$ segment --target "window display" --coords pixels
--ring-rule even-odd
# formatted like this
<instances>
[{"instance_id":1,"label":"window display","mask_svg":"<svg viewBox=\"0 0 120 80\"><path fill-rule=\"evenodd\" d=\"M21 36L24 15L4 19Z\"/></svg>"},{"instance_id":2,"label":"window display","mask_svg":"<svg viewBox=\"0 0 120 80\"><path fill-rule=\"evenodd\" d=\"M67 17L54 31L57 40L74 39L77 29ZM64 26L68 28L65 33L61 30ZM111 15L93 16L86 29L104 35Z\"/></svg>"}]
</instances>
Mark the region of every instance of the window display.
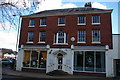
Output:
<instances>
[{"instance_id":1,"label":"window display","mask_svg":"<svg viewBox=\"0 0 120 80\"><path fill-rule=\"evenodd\" d=\"M24 56L23 67L34 68L46 68L46 62L47 52L45 51L25 51Z\"/></svg>"},{"instance_id":2,"label":"window display","mask_svg":"<svg viewBox=\"0 0 120 80\"><path fill-rule=\"evenodd\" d=\"M81 71L87 71L90 72L88 71L93 72L105 72L105 52L103 51L75 51L74 54L74 70Z\"/></svg>"}]
</instances>

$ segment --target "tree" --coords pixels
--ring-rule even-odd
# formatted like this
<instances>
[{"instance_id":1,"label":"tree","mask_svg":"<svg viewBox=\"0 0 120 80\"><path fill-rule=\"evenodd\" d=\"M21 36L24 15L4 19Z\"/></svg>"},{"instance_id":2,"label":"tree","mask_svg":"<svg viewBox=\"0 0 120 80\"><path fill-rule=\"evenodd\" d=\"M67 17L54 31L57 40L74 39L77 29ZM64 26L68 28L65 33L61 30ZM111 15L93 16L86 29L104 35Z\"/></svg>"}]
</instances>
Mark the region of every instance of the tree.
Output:
<instances>
[{"instance_id":1,"label":"tree","mask_svg":"<svg viewBox=\"0 0 120 80\"><path fill-rule=\"evenodd\" d=\"M1 0L0 3L0 25L5 31L8 27L9 26L5 23L9 23L10 24L9 29L13 28L17 30L18 24L19 26L19 21L20 15L25 15L34 13L36 10L37 9L39 9L38 5L40 5L43 0Z\"/></svg>"}]
</instances>

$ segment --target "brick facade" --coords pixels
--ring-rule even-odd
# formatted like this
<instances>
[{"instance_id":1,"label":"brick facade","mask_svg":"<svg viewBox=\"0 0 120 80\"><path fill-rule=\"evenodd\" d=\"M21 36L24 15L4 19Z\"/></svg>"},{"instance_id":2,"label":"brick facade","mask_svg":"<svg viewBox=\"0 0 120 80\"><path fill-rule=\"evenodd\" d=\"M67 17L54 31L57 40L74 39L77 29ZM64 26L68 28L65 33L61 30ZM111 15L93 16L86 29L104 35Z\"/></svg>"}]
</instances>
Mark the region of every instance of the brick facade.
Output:
<instances>
[{"instance_id":1,"label":"brick facade","mask_svg":"<svg viewBox=\"0 0 120 80\"><path fill-rule=\"evenodd\" d=\"M31 43L26 43L27 41L28 32L33 31L35 34L34 39L34 43L31 44L34 45L45 45L49 44L50 46L50 47L54 48L61 47L65 48L69 48L72 44L78 46L97 46L95 45L102 46L109 45L109 46L112 50L112 30L111 17L111 13L98 13L94 14L88 14L72 15L63 15L63 17L67 18L66 19L66 23L65 26L58 26L58 18L62 16L46 16L45 18L47 18L47 26L45 27L41 27L39 26L40 22L40 18L44 18L43 17L35 17L31 18L27 17L28 18L22 18L22 23L20 38L20 43L19 48L20 46L21 45L28 45ZM53 45L54 38L54 34L58 31L60 30L64 30L64 32L68 33L68 45ZM93 44L92 41L92 30L100 30L101 42L101 44ZM77 31L79 30L85 30L86 32L86 42L85 44L79 43L77 43ZM38 43L39 41L39 32L41 31L46 31L46 43L42 44L44 43ZM100 17L100 23L102 24L96 25L92 25L92 16L94 15L99 15ZM78 16L86 16L86 25L77 25L78 23ZM29 25L29 20L31 19L35 19L35 27L28 27ZM75 37L75 41L73 42L72 43L70 39L71 37Z\"/></svg>"}]
</instances>

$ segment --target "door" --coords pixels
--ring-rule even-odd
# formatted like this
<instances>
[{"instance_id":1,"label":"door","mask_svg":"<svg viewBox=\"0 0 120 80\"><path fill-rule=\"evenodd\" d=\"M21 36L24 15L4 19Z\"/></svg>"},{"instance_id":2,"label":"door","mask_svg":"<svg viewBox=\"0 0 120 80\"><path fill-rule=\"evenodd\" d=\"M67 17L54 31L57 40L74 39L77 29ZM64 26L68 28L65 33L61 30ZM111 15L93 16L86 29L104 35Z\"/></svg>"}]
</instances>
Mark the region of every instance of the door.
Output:
<instances>
[{"instance_id":1,"label":"door","mask_svg":"<svg viewBox=\"0 0 120 80\"><path fill-rule=\"evenodd\" d=\"M63 57L63 55L59 53L57 56L58 62L58 70L62 70Z\"/></svg>"},{"instance_id":2,"label":"door","mask_svg":"<svg viewBox=\"0 0 120 80\"><path fill-rule=\"evenodd\" d=\"M116 75L119 76L120 76L120 60L116 60Z\"/></svg>"}]
</instances>

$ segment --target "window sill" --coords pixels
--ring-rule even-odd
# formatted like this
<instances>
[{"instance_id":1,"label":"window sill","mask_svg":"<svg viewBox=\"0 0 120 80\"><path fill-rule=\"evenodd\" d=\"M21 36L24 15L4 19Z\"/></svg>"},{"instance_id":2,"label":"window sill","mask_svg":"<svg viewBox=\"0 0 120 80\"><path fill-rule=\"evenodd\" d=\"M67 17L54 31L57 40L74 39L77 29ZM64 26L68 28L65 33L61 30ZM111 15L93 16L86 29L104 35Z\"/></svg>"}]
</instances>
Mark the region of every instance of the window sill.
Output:
<instances>
[{"instance_id":1,"label":"window sill","mask_svg":"<svg viewBox=\"0 0 120 80\"><path fill-rule=\"evenodd\" d=\"M100 23L92 23L92 25L100 25Z\"/></svg>"},{"instance_id":2,"label":"window sill","mask_svg":"<svg viewBox=\"0 0 120 80\"><path fill-rule=\"evenodd\" d=\"M92 42L92 44L101 44L101 42Z\"/></svg>"},{"instance_id":3,"label":"window sill","mask_svg":"<svg viewBox=\"0 0 120 80\"><path fill-rule=\"evenodd\" d=\"M40 25L40 27L46 27L46 25Z\"/></svg>"},{"instance_id":4,"label":"window sill","mask_svg":"<svg viewBox=\"0 0 120 80\"><path fill-rule=\"evenodd\" d=\"M87 42L78 42L76 43L81 43L85 44Z\"/></svg>"},{"instance_id":5,"label":"window sill","mask_svg":"<svg viewBox=\"0 0 120 80\"><path fill-rule=\"evenodd\" d=\"M52 45L68 45L68 43L55 43Z\"/></svg>"},{"instance_id":6,"label":"window sill","mask_svg":"<svg viewBox=\"0 0 120 80\"><path fill-rule=\"evenodd\" d=\"M37 42L40 43L46 43L44 42Z\"/></svg>"},{"instance_id":7,"label":"window sill","mask_svg":"<svg viewBox=\"0 0 120 80\"><path fill-rule=\"evenodd\" d=\"M31 28L36 26L29 26L27 27L31 27Z\"/></svg>"},{"instance_id":8,"label":"window sill","mask_svg":"<svg viewBox=\"0 0 120 80\"><path fill-rule=\"evenodd\" d=\"M28 43L34 43L32 42L25 42Z\"/></svg>"},{"instance_id":9,"label":"window sill","mask_svg":"<svg viewBox=\"0 0 120 80\"><path fill-rule=\"evenodd\" d=\"M85 25L87 24L82 24L78 23L77 25Z\"/></svg>"},{"instance_id":10,"label":"window sill","mask_svg":"<svg viewBox=\"0 0 120 80\"><path fill-rule=\"evenodd\" d=\"M65 24L58 24L58 26L65 26Z\"/></svg>"}]
</instances>

